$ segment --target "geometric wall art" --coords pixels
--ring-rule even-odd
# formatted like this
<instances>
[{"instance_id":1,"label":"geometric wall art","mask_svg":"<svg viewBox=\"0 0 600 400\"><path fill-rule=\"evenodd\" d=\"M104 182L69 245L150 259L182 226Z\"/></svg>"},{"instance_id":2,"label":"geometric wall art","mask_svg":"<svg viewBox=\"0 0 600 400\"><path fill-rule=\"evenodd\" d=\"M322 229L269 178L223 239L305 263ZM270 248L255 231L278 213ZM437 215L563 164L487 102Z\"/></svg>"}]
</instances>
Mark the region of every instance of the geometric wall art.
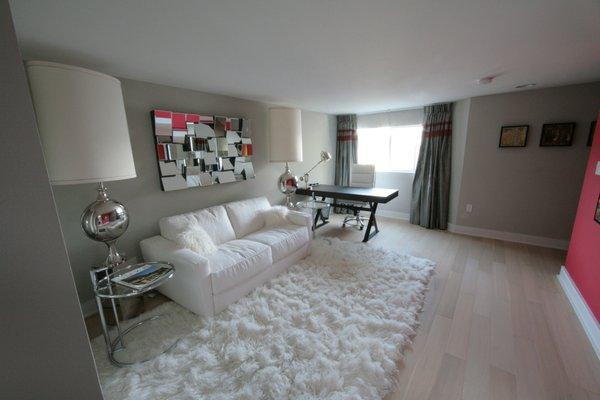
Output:
<instances>
[{"instance_id":1,"label":"geometric wall art","mask_svg":"<svg viewBox=\"0 0 600 400\"><path fill-rule=\"evenodd\" d=\"M162 191L178 190L247 180L255 177L252 161L253 149L250 134L250 119L182 113L154 109L151 113L154 132Z\"/></svg>"}]
</instances>

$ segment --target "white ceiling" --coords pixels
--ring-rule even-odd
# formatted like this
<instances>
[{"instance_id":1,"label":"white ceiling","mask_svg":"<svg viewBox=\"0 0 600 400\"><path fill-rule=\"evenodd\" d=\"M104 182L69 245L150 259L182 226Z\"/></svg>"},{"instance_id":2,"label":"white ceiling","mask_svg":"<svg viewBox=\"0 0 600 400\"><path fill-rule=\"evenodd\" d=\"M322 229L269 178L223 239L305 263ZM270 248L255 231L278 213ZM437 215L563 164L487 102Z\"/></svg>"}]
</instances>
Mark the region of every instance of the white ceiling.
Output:
<instances>
[{"instance_id":1,"label":"white ceiling","mask_svg":"<svg viewBox=\"0 0 600 400\"><path fill-rule=\"evenodd\" d=\"M517 84L534 82L543 87L600 80L600 0L180 0L162 1L135 0L119 1L91 0L11 0L18 38L25 57L70 63L123 77L331 113L366 112L415 107L434 102L452 100L478 95L512 91ZM490 86L478 86L474 82L485 75L499 75Z\"/></svg>"}]
</instances>

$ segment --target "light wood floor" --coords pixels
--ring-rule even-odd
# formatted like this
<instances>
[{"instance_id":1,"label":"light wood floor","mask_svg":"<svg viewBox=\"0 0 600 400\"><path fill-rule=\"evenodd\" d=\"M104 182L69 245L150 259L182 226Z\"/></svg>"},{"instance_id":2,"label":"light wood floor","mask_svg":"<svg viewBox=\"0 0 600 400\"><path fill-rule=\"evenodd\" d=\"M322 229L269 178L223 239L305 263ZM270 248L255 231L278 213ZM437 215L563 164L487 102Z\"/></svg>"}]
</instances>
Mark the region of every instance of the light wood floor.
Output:
<instances>
[{"instance_id":1,"label":"light wood floor","mask_svg":"<svg viewBox=\"0 0 600 400\"><path fill-rule=\"evenodd\" d=\"M565 252L557 250L428 230L397 220L378 218L381 231L367 245L382 246L434 260L437 264L420 318L421 324L411 348L407 349L398 379L398 389L385 400L415 400L558 399L600 399L600 364L555 277L564 261ZM364 233L351 228L341 229L340 216L333 216L331 223L317 230L317 236L335 236L341 239L360 242ZM91 317L86 321L92 337L99 334L97 318ZM162 302L160 297L148 302L149 308Z\"/></svg>"},{"instance_id":2,"label":"light wood floor","mask_svg":"<svg viewBox=\"0 0 600 400\"><path fill-rule=\"evenodd\" d=\"M407 350L398 379L398 390L387 396L387 400L462 399L466 400L507 399L600 399L600 364L555 277L564 261L564 251L428 230L401 221L378 218L381 232L367 244L390 248L434 260L437 265L420 319L421 324L411 349ZM335 236L345 240L360 241L363 233L351 228L342 229L337 215L333 222L317 230L317 236Z\"/></svg>"}]
</instances>

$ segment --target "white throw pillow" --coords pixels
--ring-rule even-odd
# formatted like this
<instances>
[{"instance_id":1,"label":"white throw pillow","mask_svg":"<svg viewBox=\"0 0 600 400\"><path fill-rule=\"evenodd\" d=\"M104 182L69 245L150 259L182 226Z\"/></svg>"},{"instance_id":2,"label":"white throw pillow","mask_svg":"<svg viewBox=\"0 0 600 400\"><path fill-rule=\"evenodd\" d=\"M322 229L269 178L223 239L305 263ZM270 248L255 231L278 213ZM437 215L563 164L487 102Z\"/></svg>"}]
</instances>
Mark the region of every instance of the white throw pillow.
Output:
<instances>
[{"instance_id":1,"label":"white throw pillow","mask_svg":"<svg viewBox=\"0 0 600 400\"><path fill-rule=\"evenodd\" d=\"M198 222L194 223L190 223L181 233L176 236L176 243L180 246L191 250L203 256L209 256L217 251L217 247L211 238Z\"/></svg>"},{"instance_id":2,"label":"white throw pillow","mask_svg":"<svg viewBox=\"0 0 600 400\"><path fill-rule=\"evenodd\" d=\"M265 227L273 227L285 225L288 223L287 218L288 211L289 211L287 207L281 206L273 206L269 209L262 211L265 223Z\"/></svg>"}]
</instances>

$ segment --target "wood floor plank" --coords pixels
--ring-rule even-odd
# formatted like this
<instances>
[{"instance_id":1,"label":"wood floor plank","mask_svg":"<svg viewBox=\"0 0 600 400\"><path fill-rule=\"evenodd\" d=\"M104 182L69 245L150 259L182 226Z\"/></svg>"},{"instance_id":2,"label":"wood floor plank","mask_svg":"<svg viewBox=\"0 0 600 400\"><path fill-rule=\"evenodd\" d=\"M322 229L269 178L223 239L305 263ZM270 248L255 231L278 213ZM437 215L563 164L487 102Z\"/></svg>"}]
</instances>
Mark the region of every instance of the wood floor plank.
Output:
<instances>
[{"instance_id":1,"label":"wood floor plank","mask_svg":"<svg viewBox=\"0 0 600 400\"><path fill-rule=\"evenodd\" d=\"M466 360L470 334L471 320L473 314L473 310L475 298L473 294L461 292L458 299L452 322L450 335L446 351L453 356Z\"/></svg>"},{"instance_id":2,"label":"wood floor plank","mask_svg":"<svg viewBox=\"0 0 600 400\"><path fill-rule=\"evenodd\" d=\"M407 391L405 397L406 400L420 400L429 398L441 366L451 327L451 319L442 316L436 315L430 330L425 347L423 355L416 366L409 381Z\"/></svg>"},{"instance_id":3,"label":"wood floor plank","mask_svg":"<svg viewBox=\"0 0 600 400\"><path fill-rule=\"evenodd\" d=\"M493 274L494 294L495 299L500 299L510 301L510 292L508 274L508 269L506 264L497 262L494 261L492 265Z\"/></svg>"},{"instance_id":4,"label":"wood floor plank","mask_svg":"<svg viewBox=\"0 0 600 400\"><path fill-rule=\"evenodd\" d=\"M491 397L492 400L516 400L516 379L514 375L502 369L492 366L490 375Z\"/></svg>"},{"instance_id":5,"label":"wood floor plank","mask_svg":"<svg viewBox=\"0 0 600 400\"><path fill-rule=\"evenodd\" d=\"M460 289L462 281L462 273L451 271L448 276L445 286L444 291L442 296L437 310L437 314L444 316L448 318L453 318L456 306L457 300L459 296Z\"/></svg>"},{"instance_id":6,"label":"wood floor plank","mask_svg":"<svg viewBox=\"0 0 600 400\"><path fill-rule=\"evenodd\" d=\"M477 285L475 299L475 303L474 312L482 316L490 317L493 297L493 284L492 277L491 273L487 272L481 270L481 264L480 269L477 274Z\"/></svg>"},{"instance_id":7,"label":"wood floor plank","mask_svg":"<svg viewBox=\"0 0 600 400\"><path fill-rule=\"evenodd\" d=\"M544 381L544 385L547 389L546 393L549 399L560 399L567 398L570 384L564 369L563 363L560 357L546 320L542 305L535 302L527 302L527 307L529 308L535 332L534 341L537 352L540 372Z\"/></svg>"},{"instance_id":8,"label":"wood floor plank","mask_svg":"<svg viewBox=\"0 0 600 400\"><path fill-rule=\"evenodd\" d=\"M490 318L475 313L472 318L471 325L469 345L466 363L465 378L463 386L463 400L478 400L490 398L490 344L491 339L490 328Z\"/></svg>"},{"instance_id":9,"label":"wood floor plank","mask_svg":"<svg viewBox=\"0 0 600 400\"><path fill-rule=\"evenodd\" d=\"M386 396L385 400L397 400L404 399L409 385L409 382L416 367L419 361L423 356L429 332L420 328L418 333L410 349L407 349L404 360L398 363L399 367L401 370L396 383L397 389L393 392Z\"/></svg>"},{"instance_id":10,"label":"wood floor plank","mask_svg":"<svg viewBox=\"0 0 600 400\"><path fill-rule=\"evenodd\" d=\"M480 266L480 270L485 272L492 273L492 267L494 260L494 252L493 239L484 238L481 242L481 255L479 261Z\"/></svg>"},{"instance_id":11,"label":"wood floor plank","mask_svg":"<svg viewBox=\"0 0 600 400\"><path fill-rule=\"evenodd\" d=\"M458 240L458 246L456 254L455 252L452 268L453 271L461 273L465 271L464 270L466 265L466 261L469 256L469 243L470 239L466 239L465 237L460 237Z\"/></svg>"},{"instance_id":12,"label":"wood floor plank","mask_svg":"<svg viewBox=\"0 0 600 400\"><path fill-rule=\"evenodd\" d=\"M506 263L506 259L505 242L499 240L495 240L493 241L494 251L494 256L493 261L499 263L504 264Z\"/></svg>"},{"instance_id":13,"label":"wood floor plank","mask_svg":"<svg viewBox=\"0 0 600 400\"><path fill-rule=\"evenodd\" d=\"M529 262L525 264L521 264L521 279L524 290L526 300L530 302L534 302L541 303L542 299L540 292L537 272L535 270L535 266Z\"/></svg>"},{"instance_id":14,"label":"wood floor plank","mask_svg":"<svg viewBox=\"0 0 600 400\"><path fill-rule=\"evenodd\" d=\"M594 392L586 391L583 389L577 389L583 391L580 393L585 393L587 396L588 397L584 400L600 400L600 393ZM577 395L575 396L573 396L575 400L578 400L578 397L575 397L580 394L577 391Z\"/></svg>"},{"instance_id":15,"label":"wood floor plank","mask_svg":"<svg viewBox=\"0 0 600 400\"><path fill-rule=\"evenodd\" d=\"M518 336L524 338L533 339L534 335L531 318L529 314L529 310L526 306L527 301L525 297L524 290L520 283L511 282L509 285L510 295L511 319L514 336Z\"/></svg>"},{"instance_id":16,"label":"wood floor plank","mask_svg":"<svg viewBox=\"0 0 600 400\"><path fill-rule=\"evenodd\" d=\"M518 400L543 400L548 398L546 392L550 389L545 388L544 383L540 369L537 354L533 340L523 337L515 337L516 371L516 388Z\"/></svg>"},{"instance_id":17,"label":"wood floor plank","mask_svg":"<svg viewBox=\"0 0 600 400\"><path fill-rule=\"evenodd\" d=\"M509 300L498 298L494 298L491 314L491 364L512 373L515 372L514 333L513 331L511 313L511 305Z\"/></svg>"},{"instance_id":18,"label":"wood floor plank","mask_svg":"<svg viewBox=\"0 0 600 400\"><path fill-rule=\"evenodd\" d=\"M560 297L551 292L545 291L542 294L544 301L544 312L553 338L558 350L569 380L578 386L589 391L596 392L600 392L600 372L597 366L598 362L593 362L587 357L586 350L588 347L585 342L586 338L583 330L577 329L579 328L567 300Z\"/></svg>"},{"instance_id":19,"label":"wood floor plank","mask_svg":"<svg viewBox=\"0 0 600 400\"><path fill-rule=\"evenodd\" d=\"M428 291L427 295L430 299L430 301L425 302L419 318L420 326L426 331L428 331L432 324L434 319L437 308L439 304L440 299L443 293L444 284L445 284L444 280L434 276L430 282Z\"/></svg>"},{"instance_id":20,"label":"wood floor plank","mask_svg":"<svg viewBox=\"0 0 600 400\"><path fill-rule=\"evenodd\" d=\"M464 378L466 365L466 361L448 354L444 354L442 360L440 368L430 395L428 400L460 400L462 397L462 389Z\"/></svg>"},{"instance_id":21,"label":"wood floor plank","mask_svg":"<svg viewBox=\"0 0 600 400\"><path fill-rule=\"evenodd\" d=\"M476 294L478 276L477 272L479 268L478 260L470 257L466 259L466 264L464 269L463 278L461 286L461 291L472 294Z\"/></svg>"}]
</instances>

